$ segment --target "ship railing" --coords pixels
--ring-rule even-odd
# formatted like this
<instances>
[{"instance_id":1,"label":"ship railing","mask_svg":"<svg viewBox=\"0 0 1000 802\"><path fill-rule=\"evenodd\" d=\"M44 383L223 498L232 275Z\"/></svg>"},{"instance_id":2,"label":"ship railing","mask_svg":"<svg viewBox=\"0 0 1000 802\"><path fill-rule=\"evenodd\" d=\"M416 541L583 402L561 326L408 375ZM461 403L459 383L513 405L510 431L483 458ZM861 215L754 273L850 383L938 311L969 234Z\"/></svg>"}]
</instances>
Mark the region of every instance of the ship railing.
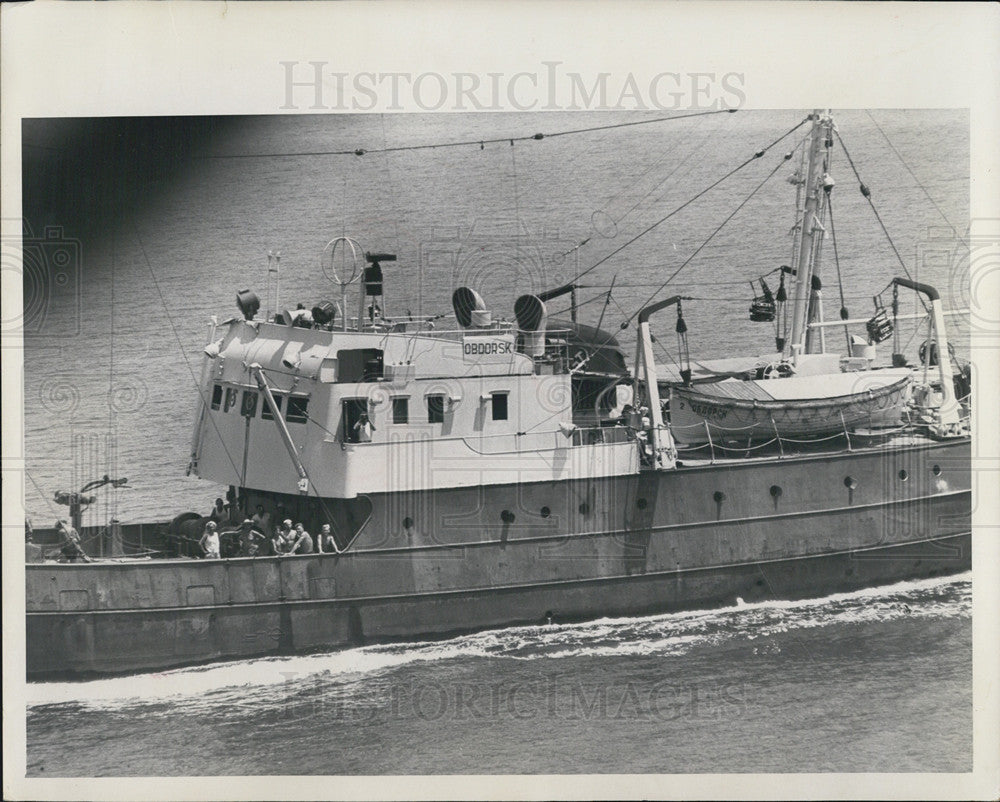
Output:
<instances>
[{"instance_id":1,"label":"ship railing","mask_svg":"<svg viewBox=\"0 0 1000 802\"><path fill-rule=\"evenodd\" d=\"M450 332L461 332L461 329L442 329L436 328L435 323L443 318L454 318L450 313L445 315L411 315L398 318L387 318L379 317L373 320L366 316L359 319L356 315L346 318L347 332L359 333L431 333L438 334ZM331 331L335 333L344 332L343 321L338 319L331 324L311 327Z\"/></svg>"},{"instance_id":2,"label":"ship railing","mask_svg":"<svg viewBox=\"0 0 1000 802\"><path fill-rule=\"evenodd\" d=\"M365 319L359 330L356 318L349 318L346 332L337 324L318 326L312 326L307 330L328 332L331 336L344 333L353 335L364 334L415 336L461 341L468 336L487 336L491 334L514 334L516 352L529 357L538 365L553 364L553 372L564 373L578 367L579 358L574 359L569 338L574 332L570 328L549 328L544 331L544 352L534 357L527 353L526 344L529 336L537 333L519 329L514 322L500 319L481 327L457 328L439 328L434 325L440 316L414 317L410 319L396 320L377 320L373 323ZM266 322L277 327L279 331L286 332L287 328L281 324L275 324L272 318Z\"/></svg>"},{"instance_id":3,"label":"ship railing","mask_svg":"<svg viewBox=\"0 0 1000 802\"><path fill-rule=\"evenodd\" d=\"M568 447L595 446L610 446L635 440L634 433L626 427L618 426L577 428L566 434L562 429L550 429L535 431L472 436L464 435L441 436L433 438L434 444L449 443L461 443L470 451L485 456L522 455L526 453L542 451L554 451ZM378 448L397 447L410 441L403 439L378 440L359 442L343 441L338 434L338 440L344 448L369 450Z\"/></svg>"},{"instance_id":4,"label":"ship railing","mask_svg":"<svg viewBox=\"0 0 1000 802\"><path fill-rule=\"evenodd\" d=\"M380 319L372 322L365 318L362 323L361 332L389 333L394 332L427 332L435 334L465 334L514 333L520 335L536 333L519 329L515 322L502 318L493 319L490 323L480 326L441 328L435 325L441 316L414 317L404 319ZM544 331L547 338L553 335L569 336L573 330L566 328L549 328ZM348 318L348 332L358 332L357 318ZM342 330L335 323L332 329L325 328L334 333ZM455 323L452 319L451 326Z\"/></svg>"},{"instance_id":5,"label":"ship railing","mask_svg":"<svg viewBox=\"0 0 1000 802\"><path fill-rule=\"evenodd\" d=\"M477 435L459 435L437 436L426 441L410 440L404 437L356 442L344 440L342 432L338 432L336 441L346 448L367 450L382 447L397 447L402 444L424 442L442 443L461 442L478 453L490 454L518 453L543 447L546 440L552 443L552 449L564 448L567 444L573 446L594 445L611 445L635 440L635 431L620 423L615 425L576 427L568 431L561 428ZM486 441L494 442L508 440L512 447L501 450L488 450L475 448L473 444L480 444ZM531 446L517 445L524 443L527 438Z\"/></svg>"},{"instance_id":6,"label":"ship railing","mask_svg":"<svg viewBox=\"0 0 1000 802\"><path fill-rule=\"evenodd\" d=\"M518 331L514 322L498 319L483 327L461 328L454 320L442 321L442 327L437 324L445 316L413 316L408 318L394 319L378 318L374 322L364 317L359 329L356 317L348 318L346 332L339 319L332 324L314 324L301 327L292 327L292 331L297 330L322 331L333 335L342 334L416 334L438 337L451 337L459 339L470 333L510 333ZM274 315L264 322L281 330L288 330L285 324L275 322Z\"/></svg>"},{"instance_id":7,"label":"ship railing","mask_svg":"<svg viewBox=\"0 0 1000 802\"><path fill-rule=\"evenodd\" d=\"M760 424L752 424L742 427L726 426L725 430L730 436L723 440L713 435L711 424L707 420L682 426L671 424L672 431L684 429L702 429L705 434L705 443L677 443L679 454L697 456L699 452L704 453L712 464L721 459L733 459L739 455L749 457L770 449L777 449L777 458L782 459L791 455L799 455L820 450L824 453L841 453L852 452L856 446L855 439L873 436L882 439L904 434L917 434L923 430L924 422L915 419L908 408L901 411L901 422L897 427L873 426L873 416L869 415L869 429L863 430L848 426L841 412L840 418L841 429L828 435L806 438L797 438L781 434L771 415L771 425L774 436L767 439L754 438L750 430L762 431ZM962 416L962 423L968 423L971 415L968 395L961 399L964 409L970 410ZM746 442L737 444L732 432L748 432ZM843 447L828 449L823 445L838 441L845 443Z\"/></svg>"},{"instance_id":8,"label":"ship railing","mask_svg":"<svg viewBox=\"0 0 1000 802\"><path fill-rule=\"evenodd\" d=\"M103 548L112 535L112 526L107 524L94 526L87 526L88 533L80 532L80 545L87 556L96 561L108 561L126 559L149 558L166 554L164 550L151 549L141 542L142 536L140 528L140 543L122 537L119 539L125 553L116 557L108 556L103 553ZM62 554L63 542L54 544L48 543L40 544L44 558L49 559L57 558ZM96 543L102 547L95 555L89 547Z\"/></svg>"},{"instance_id":9,"label":"ship railing","mask_svg":"<svg viewBox=\"0 0 1000 802\"><path fill-rule=\"evenodd\" d=\"M622 443L634 439L634 435L626 426L596 426L594 427L578 428L572 432L572 444L575 446Z\"/></svg>"},{"instance_id":10,"label":"ship railing","mask_svg":"<svg viewBox=\"0 0 1000 802\"><path fill-rule=\"evenodd\" d=\"M522 336L525 332L518 331L518 340L517 351L532 359L538 370L541 365L552 365L553 374L561 374L570 372L574 366L570 353L570 343L564 339L559 339L552 341L546 341L544 353L538 356L532 356L527 353ZM545 333L558 335L569 334L568 330L549 330Z\"/></svg>"},{"instance_id":11,"label":"ship railing","mask_svg":"<svg viewBox=\"0 0 1000 802\"><path fill-rule=\"evenodd\" d=\"M543 443L546 439L551 443L549 450L558 450L569 445L573 447L588 446L610 446L634 440L634 435L626 426L593 426L573 429L568 436L561 430L549 430L542 432L504 434L485 437L475 437L461 436L452 439L462 440L468 449L483 456L522 455L526 452L538 452L543 446L523 447L523 438L529 434L540 436L534 441ZM510 439L510 448L499 450L481 448L482 441L488 439L495 440Z\"/></svg>"}]
</instances>

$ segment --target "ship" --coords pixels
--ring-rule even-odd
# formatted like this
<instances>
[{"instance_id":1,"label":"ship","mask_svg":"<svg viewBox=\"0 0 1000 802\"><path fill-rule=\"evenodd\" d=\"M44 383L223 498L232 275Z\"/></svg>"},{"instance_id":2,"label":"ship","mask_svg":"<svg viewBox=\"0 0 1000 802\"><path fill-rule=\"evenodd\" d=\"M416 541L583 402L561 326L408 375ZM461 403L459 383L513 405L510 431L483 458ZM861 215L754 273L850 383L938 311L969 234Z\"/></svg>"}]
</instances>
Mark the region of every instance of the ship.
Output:
<instances>
[{"instance_id":1,"label":"ship","mask_svg":"<svg viewBox=\"0 0 1000 802\"><path fill-rule=\"evenodd\" d=\"M931 333L918 364L877 365L875 349L901 317L897 303L867 319L823 320L820 270L834 125L831 113L818 109L806 116L792 264L780 267L781 290L755 300L750 319L792 318L774 353L698 362L687 353L683 294L635 309L636 349L631 361L614 333L576 321L548 315L551 300L577 291L574 283L521 297L501 315L473 287L457 287L449 317L387 316L380 304L396 256L367 250L347 235L329 240L322 257L340 297L270 309L250 288L237 292L237 316L208 325L188 471L230 489L231 525L223 525L219 559L205 559L197 543L208 518L185 512L159 524L105 527L89 560L53 561L59 550L41 530L26 568L27 668L28 679L144 671L205 662L326 650L367 643L432 638L489 628L657 613L777 598L796 598L968 570L971 564L970 383L948 342L942 300L934 287L900 275L890 282L892 293L914 292L923 300ZM256 511L272 527L286 518L331 534L324 549L305 554L242 554L238 537ZM656 363L653 317L666 308L676 312L677 368ZM861 323L865 332L846 355L828 351L824 331ZM126 480L108 477L63 498L77 527L90 490Z\"/></svg>"}]
</instances>

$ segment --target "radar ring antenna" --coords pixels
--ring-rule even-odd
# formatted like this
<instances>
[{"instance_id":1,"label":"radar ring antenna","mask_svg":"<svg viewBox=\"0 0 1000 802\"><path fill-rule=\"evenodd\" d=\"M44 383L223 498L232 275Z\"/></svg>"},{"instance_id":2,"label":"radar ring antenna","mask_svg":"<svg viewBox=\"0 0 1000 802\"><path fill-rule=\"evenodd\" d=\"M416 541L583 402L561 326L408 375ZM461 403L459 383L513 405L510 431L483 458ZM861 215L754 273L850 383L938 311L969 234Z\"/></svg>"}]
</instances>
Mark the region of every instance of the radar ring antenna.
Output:
<instances>
[{"instance_id":1,"label":"radar ring antenna","mask_svg":"<svg viewBox=\"0 0 1000 802\"><path fill-rule=\"evenodd\" d=\"M322 251L321 266L326 277L339 286L341 299L340 310L343 331L347 332L347 319L346 314L347 306L346 299L348 288L351 284L358 283L363 275L363 250L358 242L351 237L343 236L338 236L328 242ZM338 273L336 256L338 246L340 246L343 260L343 270ZM349 252L351 265L349 276L346 267ZM361 326L361 321L359 317L358 324L359 331Z\"/></svg>"}]
</instances>

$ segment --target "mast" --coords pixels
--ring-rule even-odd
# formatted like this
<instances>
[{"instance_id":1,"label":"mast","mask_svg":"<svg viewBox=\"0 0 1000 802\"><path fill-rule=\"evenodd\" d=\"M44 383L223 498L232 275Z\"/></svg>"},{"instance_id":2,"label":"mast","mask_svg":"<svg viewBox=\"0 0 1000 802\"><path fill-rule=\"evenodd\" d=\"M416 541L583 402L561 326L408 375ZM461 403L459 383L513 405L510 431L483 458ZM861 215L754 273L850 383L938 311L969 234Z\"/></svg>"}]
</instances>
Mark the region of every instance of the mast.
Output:
<instances>
[{"instance_id":1,"label":"mast","mask_svg":"<svg viewBox=\"0 0 1000 802\"><path fill-rule=\"evenodd\" d=\"M791 337L786 347L785 357L790 356L794 359L805 352L811 300L815 281L819 278L813 270L819 266L815 258L818 244L822 237L822 227L818 218L822 189L823 167L823 151L826 140L830 134L831 120L820 108L812 112L812 124L808 146L808 164L805 182L805 207L802 220L796 273L793 289L793 321Z\"/></svg>"}]
</instances>

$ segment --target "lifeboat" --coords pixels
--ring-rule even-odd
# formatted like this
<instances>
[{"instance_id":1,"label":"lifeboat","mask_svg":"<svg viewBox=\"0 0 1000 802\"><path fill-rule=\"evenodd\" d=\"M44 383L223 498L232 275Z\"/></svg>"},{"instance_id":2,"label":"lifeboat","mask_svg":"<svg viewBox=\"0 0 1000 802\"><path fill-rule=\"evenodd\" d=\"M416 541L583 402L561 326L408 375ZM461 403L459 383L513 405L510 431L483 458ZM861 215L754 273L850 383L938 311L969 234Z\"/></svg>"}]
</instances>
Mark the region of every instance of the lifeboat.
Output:
<instances>
[{"instance_id":1,"label":"lifeboat","mask_svg":"<svg viewBox=\"0 0 1000 802\"><path fill-rule=\"evenodd\" d=\"M885 370L867 372L784 377L746 381L727 379L715 383L672 387L670 395L670 427L676 442L682 446L729 440L754 441L782 438L819 438L860 428L869 429L890 428L901 424L903 413L910 396L912 374L909 370Z\"/></svg>"}]
</instances>

